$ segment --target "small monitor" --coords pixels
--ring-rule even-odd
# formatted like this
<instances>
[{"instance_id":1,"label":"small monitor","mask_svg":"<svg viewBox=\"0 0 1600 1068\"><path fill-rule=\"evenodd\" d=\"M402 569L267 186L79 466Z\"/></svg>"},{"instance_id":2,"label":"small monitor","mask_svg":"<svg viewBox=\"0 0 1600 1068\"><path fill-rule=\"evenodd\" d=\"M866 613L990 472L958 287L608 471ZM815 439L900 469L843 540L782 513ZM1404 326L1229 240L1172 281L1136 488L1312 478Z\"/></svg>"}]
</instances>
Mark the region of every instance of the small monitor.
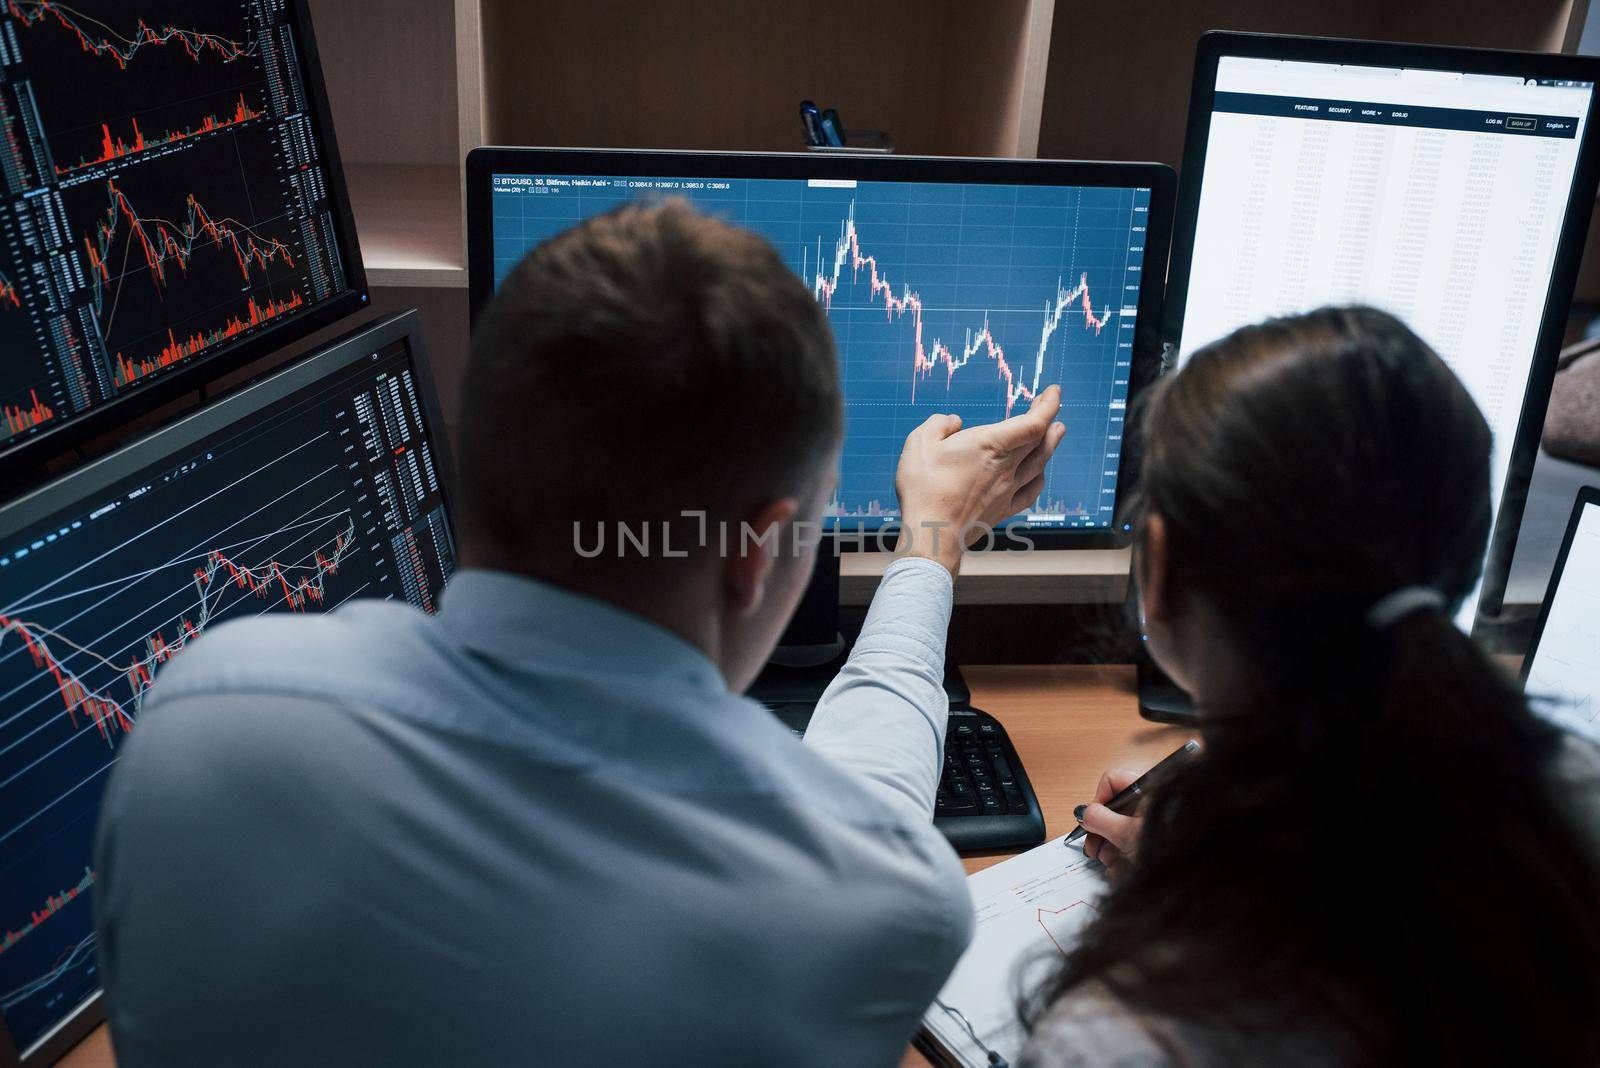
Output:
<instances>
[{"instance_id":1,"label":"small monitor","mask_svg":"<svg viewBox=\"0 0 1600 1068\"><path fill-rule=\"evenodd\" d=\"M242 0L225 4L187 4L150 11L115 0L12 0L0 10L0 354L0 466L50 457L226 371L358 309L366 299L364 276L334 142L305 0Z\"/></svg>"},{"instance_id":2,"label":"small monitor","mask_svg":"<svg viewBox=\"0 0 1600 1068\"><path fill-rule=\"evenodd\" d=\"M162 664L219 622L271 612L327 612L354 598L397 598L431 613L455 559L438 416L414 312L385 321L0 508L0 1062L48 1063L101 1017L91 902L95 880L92 847L103 789L127 733L137 728L143 697Z\"/></svg>"},{"instance_id":3,"label":"small monitor","mask_svg":"<svg viewBox=\"0 0 1600 1068\"><path fill-rule=\"evenodd\" d=\"M1244 324L1329 304L1370 303L1400 316L1449 363L1483 410L1495 435L1491 493L1499 518L1484 607L1497 611L1596 190L1596 145L1591 129L1600 59L1225 33L1211 33L1201 41L1193 89L1167 304L1167 337L1179 340L1179 361ZM1470 628L1481 599L1474 593L1458 621Z\"/></svg>"},{"instance_id":4,"label":"small monitor","mask_svg":"<svg viewBox=\"0 0 1600 1068\"><path fill-rule=\"evenodd\" d=\"M1553 571L1535 636L1523 666L1523 683L1532 707L1560 725L1600 744L1600 488L1590 487L1580 492Z\"/></svg>"},{"instance_id":5,"label":"small monitor","mask_svg":"<svg viewBox=\"0 0 1600 1068\"><path fill-rule=\"evenodd\" d=\"M1083 545L1118 541L1113 522L1122 475L1124 418L1130 399L1158 367L1159 304L1173 190L1173 173L1163 165L913 158L821 158L816 155L479 149L468 160L469 267L472 304L477 310L529 249L582 220L630 201L675 197L768 238L824 309L838 345L847 419L846 439L828 523L836 530L873 531L898 517L893 475L905 435L934 412L955 412L969 425L993 422L1025 409L1037 391L1058 382L1067 434L1047 470L1044 490L1034 510L1011 521L1017 531Z\"/></svg>"}]
</instances>

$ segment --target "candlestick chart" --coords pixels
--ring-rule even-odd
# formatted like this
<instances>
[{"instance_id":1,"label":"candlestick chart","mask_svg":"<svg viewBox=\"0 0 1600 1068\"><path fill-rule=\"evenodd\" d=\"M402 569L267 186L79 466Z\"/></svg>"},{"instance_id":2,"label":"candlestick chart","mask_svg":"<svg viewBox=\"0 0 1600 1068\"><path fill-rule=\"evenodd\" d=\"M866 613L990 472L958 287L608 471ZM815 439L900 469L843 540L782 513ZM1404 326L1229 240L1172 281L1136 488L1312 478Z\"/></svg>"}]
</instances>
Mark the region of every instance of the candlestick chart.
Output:
<instances>
[{"instance_id":1,"label":"candlestick chart","mask_svg":"<svg viewBox=\"0 0 1600 1068\"><path fill-rule=\"evenodd\" d=\"M81 905L93 886L92 840L101 792L126 738L136 730L163 667L229 621L265 615L321 613L357 598L394 598L430 610L453 564L429 430L423 424L404 346L372 364L355 368L179 449L21 529L6 531L0 514L0 1010L18 1040L42 1030L95 984L89 909Z\"/></svg>"},{"instance_id":2,"label":"candlestick chart","mask_svg":"<svg viewBox=\"0 0 1600 1068\"><path fill-rule=\"evenodd\" d=\"M133 533L133 542L84 568L68 582L36 593L33 601L0 614L0 870L42 854L52 858L35 872L42 878L62 865L88 860L93 826L92 812L122 740L134 727L158 669L224 619L275 611L321 611L370 586L372 568L363 568L352 517L326 477L282 503L235 523L215 512L211 539L189 541L175 553L160 521ZM89 933L86 914L78 924L53 919L87 883L28 912L26 923L1 915L0 1007L23 1018L49 1007L48 993L63 978L89 978L93 972L59 968L63 952L70 958ZM91 539L81 531L59 541L87 544ZM32 887L32 872L6 875ZM40 556L64 555L47 544ZM220 506L234 494L212 498Z\"/></svg>"},{"instance_id":3,"label":"candlestick chart","mask_svg":"<svg viewBox=\"0 0 1600 1068\"><path fill-rule=\"evenodd\" d=\"M153 374L302 309L311 301L315 283L308 272L302 234L291 213L270 214L239 173L238 145L214 140L196 144L185 153L201 165L176 185L166 167L151 166L80 181L61 193L69 217L77 227L75 251L81 255L87 278L85 292L102 340L110 386L119 392Z\"/></svg>"},{"instance_id":4,"label":"candlestick chart","mask_svg":"<svg viewBox=\"0 0 1600 1068\"><path fill-rule=\"evenodd\" d=\"M1067 436L1046 472L1044 494L1025 519L1040 526L1105 527L1111 523L1136 317L1148 191L1140 189L998 185L549 175L493 185L497 282L531 246L580 220L630 200L662 196L684 197L706 212L754 229L773 242L825 311L838 345L848 424L836 495L828 511L842 525L876 526L897 516L893 475L904 436L935 412L954 412L969 426L1015 415L1051 384L1061 385Z\"/></svg>"},{"instance_id":5,"label":"candlestick chart","mask_svg":"<svg viewBox=\"0 0 1600 1068\"><path fill-rule=\"evenodd\" d=\"M48 142L58 164L68 171L96 156L92 149L102 134L121 129L137 119L148 132L197 130L208 117L222 121L233 111L222 102L248 94L247 110L260 113L261 57L260 25L246 5L160 1L146 6L91 0L68 5L46 0L7 0L6 8L35 87Z\"/></svg>"},{"instance_id":6,"label":"candlestick chart","mask_svg":"<svg viewBox=\"0 0 1600 1068\"><path fill-rule=\"evenodd\" d=\"M130 246L122 260L137 259L133 268L161 292L169 286L171 267L187 275L196 248L209 246L231 255L245 286L251 284L253 268L264 273L275 261L294 266L293 254L281 240L260 235L247 225L231 218L215 219L192 193L186 199L182 221L140 216L114 178L104 184L109 202L102 218L97 221L93 237L86 240L96 309L105 313L108 288L118 297L126 274L113 278L111 259L120 235Z\"/></svg>"},{"instance_id":7,"label":"candlestick chart","mask_svg":"<svg viewBox=\"0 0 1600 1068\"><path fill-rule=\"evenodd\" d=\"M148 24L143 17L136 17L130 33L121 33L106 21L76 7L50 0L7 0L8 11L26 27L47 24L58 27L86 54L107 59L122 71L144 50L166 46L180 49L190 60L199 60L212 53L223 62L229 62L251 53L255 46L217 34L165 24L158 29Z\"/></svg>"},{"instance_id":8,"label":"candlestick chart","mask_svg":"<svg viewBox=\"0 0 1600 1068\"><path fill-rule=\"evenodd\" d=\"M221 359L269 333L293 335L292 320L354 292L346 232L322 169L324 150L293 7L278 0L163 0L131 6L118 0L0 0L0 189L13 197L0 208L0 320L13 311L28 321L1 327L0 392L0 429L0 447L41 429L64 429L93 409L123 399L179 366ZM13 267L39 283L12 289ZM36 389L43 408L33 407L29 390Z\"/></svg>"}]
</instances>

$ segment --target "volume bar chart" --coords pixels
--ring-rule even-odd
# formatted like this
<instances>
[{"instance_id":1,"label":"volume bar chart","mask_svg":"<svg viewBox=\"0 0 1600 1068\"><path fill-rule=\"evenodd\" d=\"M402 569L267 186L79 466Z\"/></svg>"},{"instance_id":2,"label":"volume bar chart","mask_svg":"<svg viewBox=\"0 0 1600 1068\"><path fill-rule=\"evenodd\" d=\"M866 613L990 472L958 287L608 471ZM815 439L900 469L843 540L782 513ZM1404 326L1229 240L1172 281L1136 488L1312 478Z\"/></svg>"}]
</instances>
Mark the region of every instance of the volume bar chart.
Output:
<instances>
[{"instance_id":1,"label":"volume bar chart","mask_svg":"<svg viewBox=\"0 0 1600 1068\"><path fill-rule=\"evenodd\" d=\"M220 117L216 114L208 115L191 127L166 131L147 139L136 116L129 119L131 130L128 136L114 135L109 124L102 124L98 153L91 158L85 157L70 165L57 164L56 173L63 176L100 165L113 162L190 139L245 124L262 117L264 112L251 107L241 93L232 112Z\"/></svg>"},{"instance_id":2,"label":"volume bar chart","mask_svg":"<svg viewBox=\"0 0 1600 1068\"><path fill-rule=\"evenodd\" d=\"M32 910L29 921L13 929L6 929L0 940L0 954L7 952L89 889L94 884L94 872L86 866L82 879L76 884L48 897L42 907Z\"/></svg>"},{"instance_id":3,"label":"volume bar chart","mask_svg":"<svg viewBox=\"0 0 1600 1068\"><path fill-rule=\"evenodd\" d=\"M6 436L18 435L26 431L43 425L56 416L54 410L39 398L36 390L30 390L29 403L22 405L8 405L0 406L0 428Z\"/></svg>"},{"instance_id":4,"label":"volume bar chart","mask_svg":"<svg viewBox=\"0 0 1600 1068\"><path fill-rule=\"evenodd\" d=\"M152 373L180 362L273 319L300 308L305 303L298 293L291 293L286 301L269 301L259 305L254 297L250 298L242 315L229 317L221 326L180 339L168 331L166 344L153 356L134 358L118 353L115 358L115 381L120 386L127 386Z\"/></svg>"}]
</instances>

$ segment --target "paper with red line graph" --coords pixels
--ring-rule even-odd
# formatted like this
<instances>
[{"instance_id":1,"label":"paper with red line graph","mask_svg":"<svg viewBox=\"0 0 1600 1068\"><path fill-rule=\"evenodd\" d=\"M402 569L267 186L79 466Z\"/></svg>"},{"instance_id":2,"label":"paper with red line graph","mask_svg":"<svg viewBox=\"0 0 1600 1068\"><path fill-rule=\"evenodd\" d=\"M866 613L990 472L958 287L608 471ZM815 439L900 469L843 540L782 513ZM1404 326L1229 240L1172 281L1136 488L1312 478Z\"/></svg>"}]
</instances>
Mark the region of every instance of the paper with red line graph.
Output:
<instances>
[{"instance_id":1,"label":"paper with red line graph","mask_svg":"<svg viewBox=\"0 0 1600 1068\"><path fill-rule=\"evenodd\" d=\"M1062 838L1058 838L973 875L967 880L977 920L973 940L923 1021L923 1029L955 1062L977 1068L987 1065L987 1057L968 1030L968 1024L983 1044L1015 1064L1025 1040L1016 1012L1020 997L1047 977L1075 942L1079 931L1093 918L1096 902L1106 887L1102 868L1085 857L1079 846L1067 846Z\"/></svg>"}]
</instances>

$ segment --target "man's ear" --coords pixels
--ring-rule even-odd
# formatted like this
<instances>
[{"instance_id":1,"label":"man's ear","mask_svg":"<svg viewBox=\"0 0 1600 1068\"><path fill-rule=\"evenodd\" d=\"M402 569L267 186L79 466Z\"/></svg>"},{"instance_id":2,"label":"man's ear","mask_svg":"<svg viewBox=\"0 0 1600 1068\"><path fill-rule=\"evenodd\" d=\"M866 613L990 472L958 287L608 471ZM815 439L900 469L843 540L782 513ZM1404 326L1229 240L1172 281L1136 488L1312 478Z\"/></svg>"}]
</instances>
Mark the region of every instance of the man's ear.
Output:
<instances>
[{"instance_id":1,"label":"man's ear","mask_svg":"<svg viewBox=\"0 0 1600 1068\"><path fill-rule=\"evenodd\" d=\"M1138 549L1135 555L1138 570L1137 579L1146 626L1152 623L1166 623L1171 619L1176 608L1176 590L1170 574L1170 558L1167 526L1162 516L1151 512L1143 521Z\"/></svg>"},{"instance_id":2,"label":"man's ear","mask_svg":"<svg viewBox=\"0 0 1600 1068\"><path fill-rule=\"evenodd\" d=\"M738 616L749 616L759 609L767 596L769 580L779 554L792 551L793 531L790 524L798 512L798 502L791 496L769 502L743 521L738 528L729 530L728 553L723 565L723 580L729 608Z\"/></svg>"}]
</instances>

